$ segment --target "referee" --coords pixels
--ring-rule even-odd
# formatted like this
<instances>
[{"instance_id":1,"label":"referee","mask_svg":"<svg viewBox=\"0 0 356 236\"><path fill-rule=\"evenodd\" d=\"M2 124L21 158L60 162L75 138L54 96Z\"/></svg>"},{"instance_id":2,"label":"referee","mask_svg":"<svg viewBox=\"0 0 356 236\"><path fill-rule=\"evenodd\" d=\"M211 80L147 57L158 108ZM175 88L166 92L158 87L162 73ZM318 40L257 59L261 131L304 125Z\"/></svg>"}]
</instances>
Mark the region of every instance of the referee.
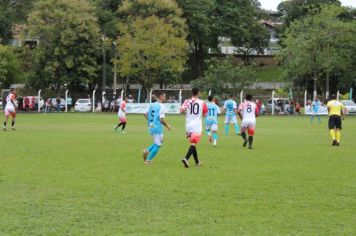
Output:
<instances>
[{"instance_id":1,"label":"referee","mask_svg":"<svg viewBox=\"0 0 356 236\"><path fill-rule=\"evenodd\" d=\"M340 146L341 133L340 130L342 130L342 119L347 110L346 109L346 108L341 102L337 101L336 95L332 95L331 98L332 100L328 102L327 106L329 115L329 127L330 135L332 139L332 145L335 146Z\"/></svg>"}]
</instances>

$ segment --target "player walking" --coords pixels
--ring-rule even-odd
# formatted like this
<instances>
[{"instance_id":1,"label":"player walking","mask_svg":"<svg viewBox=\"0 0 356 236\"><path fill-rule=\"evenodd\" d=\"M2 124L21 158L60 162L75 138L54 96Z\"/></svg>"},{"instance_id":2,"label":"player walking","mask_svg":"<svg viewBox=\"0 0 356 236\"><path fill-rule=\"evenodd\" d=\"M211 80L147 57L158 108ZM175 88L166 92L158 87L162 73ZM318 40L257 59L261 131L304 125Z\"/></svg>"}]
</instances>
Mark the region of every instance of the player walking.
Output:
<instances>
[{"instance_id":1,"label":"player walking","mask_svg":"<svg viewBox=\"0 0 356 236\"><path fill-rule=\"evenodd\" d=\"M316 115L318 118L319 124L321 124L321 118L319 113L320 111L321 102L320 102L318 97L315 97L315 98L311 105L311 112L312 110L311 118L310 122L313 123L313 120Z\"/></svg>"},{"instance_id":2,"label":"player walking","mask_svg":"<svg viewBox=\"0 0 356 236\"><path fill-rule=\"evenodd\" d=\"M255 131L256 123L256 118L259 114L259 111L257 106L252 100L252 95L246 95L246 101L241 104L240 105L238 109L238 114L242 121L241 126L241 135L244 141L243 146L244 147L246 147L248 142L249 146L248 149L252 149L253 140ZM247 140L246 132L248 132L248 138Z\"/></svg>"},{"instance_id":3,"label":"player walking","mask_svg":"<svg viewBox=\"0 0 356 236\"><path fill-rule=\"evenodd\" d=\"M208 105L207 103L208 113L206 119L206 131L209 137L209 142L213 142L214 148L217 144L217 142L218 134L217 136L218 124L218 116L220 113L220 109L216 104L216 100L212 97L214 96L209 96L208 99Z\"/></svg>"},{"instance_id":4,"label":"player walking","mask_svg":"<svg viewBox=\"0 0 356 236\"><path fill-rule=\"evenodd\" d=\"M187 100L183 103L181 107L181 113L186 112L186 134L188 139L190 143L190 146L186 155L182 162L186 168L189 168L189 163L188 165L189 158L193 155L197 167L201 166L201 163L198 158L198 154L195 146L199 143L201 137L202 131L202 117L207 115L208 110L205 102L199 99L200 92L199 88L192 88L192 94L193 94L192 98Z\"/></svg>"},{"instance_id":5,"label":"player walking","mask_svg":"<svg viewBox=\"0 0 356 236\"><path fill-rule=\"evenodd\" d=\"M143 150L143 157L146 164L151 164L151 162L158 152L162 145L163 141L163 129L162 124L169 130L171 130L171 126L165 121L165 108L162 103L164 103L166 99L165 93L160 93L156 95L157 99L157 102L150 104L149 108L145 116L148 122L149 132L153 139L154 143L150 146L147 149Z\"/></svg>"},{"instance_id":6,"label":"player walking","mask_svg":"<svg viewBox=\"0 0 356 236\"><path fill-rule=\"evenodd\" d=\"M10 89L9 95L7 96L6 101L6 106L4 111L5 113L5 118L3 126L3 130L6 131L7 131L7 123L10 116L12 117L12 124L11 129L13 130L17 130L14 128L16 117L16 103L15 105L16 99L16 90L14 89Z\"/></svg>"},{"instance_id":7,"label":"player walking","mask_svg":"<svg viewBox=\"0 0 356 236\"><path fill-rule=\"evenodd\" d=\"M332 100L328 102L327 107L328 107L329 119L329 127L330 135L332 139L332 145L335 146L340 146L341 133L340 130L342 130L342 116L347 112L346 108L341 102L337 101L336 95L331 95Z\"/></svg>"},{"instance_id":8,"label":"player walking","mask_svg":"<svg viewBox=\"0 0 356 236\"><path fill-rule=\"evenodd\" d=\"M225 135L227 136L229 132L229 128L230 124L234 124L235 132L237 134L239 134L239 128L236 115L237 105L235 101L234 102L233 97L234 96L230 95L228 100L224 103L225 119Z\"/></svg>"},{"instance_id":9,"label":"player walking","mask_svg":"<svg viewBox=\"0 0 356 236\"><path fill-rule=\"evenodd\" d=\"M120 124L119 122L119 124L115 126L115 128L116 132L121 125L122 127L120 133L125 134L126 132L124 131L126 127L127 122L126 115L127 114L126 109L126 104L128 100L126 97L121 103L119 107L118 116Z\"/></svg>"}]
</instances>

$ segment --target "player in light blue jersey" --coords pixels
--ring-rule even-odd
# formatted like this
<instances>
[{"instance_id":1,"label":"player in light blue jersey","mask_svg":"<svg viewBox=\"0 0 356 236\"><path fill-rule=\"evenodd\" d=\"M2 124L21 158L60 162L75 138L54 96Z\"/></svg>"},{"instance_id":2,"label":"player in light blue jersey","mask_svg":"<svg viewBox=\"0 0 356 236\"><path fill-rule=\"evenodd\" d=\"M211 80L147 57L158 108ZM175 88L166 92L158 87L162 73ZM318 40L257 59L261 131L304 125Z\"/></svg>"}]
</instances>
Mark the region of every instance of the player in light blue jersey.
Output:
<instances>
[{"instance_id":1,"label":"player in light blue jersey","mask_svg":"<svg viewBox=\"0 0 356 236\"><path fill-rule=\"evenodd\" d=\"M320 113L321 102L320 102L318 97L315 97L315 98L310 108L312 113L311 114L311 118L310 122L313 123L313 120L316 115L318 117L319 125L321 122L321 118L319 113Z\"/></svg>"},{"instance_id":2,"label":"player in light blue jersey","mask_svg":"<svg viewBox=\"0 0 356 236\"><path fill-rule=\"evenodd\" d=\"M208 98L208 102L207 106L208 110L208 113L205 119L206 123L206 130L207 134L209 137L209 142L213 142L214 148L217 144L217 142L218 134L217 136L218 124L218 116L221 112L220 113L220 108L215 104L216 100L212 97L214 96L209 96Z\"/></svg>"},{"instance_id":3,"label":"player in light blue jersey","mask_svg":"<svg viewBox=\"0 0 356 236\"><path fill-rule=\"evenodd\" d=\"M234 124L235 132L237 134L239 134L239 127L238 125L236 113L237 109L237 105L235 101L234 102L233 97L231 94L229 98L224 104L225 118L225 135L227 136L229 132L229 128L230 124Z\"/></svg>"},{"instance_id":4,"label":"player in light blue jersey","mask_svg":"<svg viewBox=\"0 0 356 236\"><path fill-rule=\"evenodd\" d=\"M158 152L162 145L163 141L163 125L169 130L171 130L171 126L165 121L165 108L163 104L161 104L165 102L166 97L165 93L160 93L156 95L157 102L150 104L149 108L145 116L148 122L148 126L149 132L153 139L154 143L150 146L147 149L143 150L143 157L146 164L151 164L151 162Z\"/></svg>"}]
</instances>

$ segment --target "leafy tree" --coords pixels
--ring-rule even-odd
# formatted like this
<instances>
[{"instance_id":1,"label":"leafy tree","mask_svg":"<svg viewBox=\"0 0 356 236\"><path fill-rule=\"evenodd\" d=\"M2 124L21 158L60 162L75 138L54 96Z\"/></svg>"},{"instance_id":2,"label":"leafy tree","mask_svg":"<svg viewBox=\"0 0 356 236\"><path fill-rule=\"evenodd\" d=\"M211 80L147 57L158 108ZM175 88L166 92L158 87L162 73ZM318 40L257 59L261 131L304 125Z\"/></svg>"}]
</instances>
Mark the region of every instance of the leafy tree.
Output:
<instances>
[{"instance_id":1,"label":"leafy tree","mask_svg":"<svg viewBox=\"0 0 356 236\"><path fill-rule=\"evenodd\" d=\"M190 65L193 72L193 77L196 78L203 76L204 62L208 55L209 48L217 48L217 37L214 26L216 4L215 0L177 0L178 5L183 9L183 17L187 19L187 23L189 31L188 36L188 40L190 44L192 59Z\"/></svg>"},{"instance_id":2,"label":"leafy tree","mask_svg":"<svg viewBox=\"0 0 356 236\"><path fill-rule=\"evenodd\" d=\"M39 0L35 5L34 10L30 14L28 20L28 32L31 37L40 39L38 48L33 51L34 60L38 62L35 67L36 71L36 76L31 84L34 84L40 87L46 87L53 84L58 89L65 83L72 87L79 87L83 84L93 84L97 76L98 67L97 62L98 54L100 46L100 32L94 12L94 8L88 1L84 0L73 1L69 0Z\"/></svg>"},{"instance_id":3,"label":"leafy tree","mask_svg":"<svg viewBox=\"0 0 356 236\"><path fill-rule=\"evenodd\" d=\"M302 20L294 21L286 32L286 37L282 43L284 47L280 52L279 56L284 68L286 76L294 81L298 81L302 78L308 78L312 79L314 92L319 87L328 90L329 84L329 77L338 74L342 74L347 75L350 71L355 72L353 58L349 55L353 55L355 51L355 41L351 39L356 37L356 28L355 21L346 21L338 17L348 9L333 5L331 6L326 5L322 8L321 13L310 15ZM324 87L322 82L326 82Z\"/></svg>"},{"instance_id":4,"label":"leafy tree","mask_svg":"<svg viewBox=\"0 0 356 236\"><path fill-rule=\"evenodd\" d=\"M18 60L16 57L15 53L12 48L8 46L4 46L0 44L0 81L5 87L9 87L12 83L19 81L20 73L20 68Z\"/></svg>"},{"instance_id":5,"label":"leafy tree","mask_svg":"<svg viewBox=\"0 0 356 236\"><path fill-rule=\"evenodd\" d=\"M232 64L230 58L221 60L219 59L212 59L207 61L208 67L204 74L204 78L198 79L193 81L192 83L197 86L207 91L211 90L213 94L220 95L229 90L235 93L249 85L250 83L256 76L254 68L251 66L236 66Z\"/></svg>"},{"instance_id":6,"label":"leafy tree","mask_svg":"<svg viewBox=\"0 0 356 236\"><path fill-rule=\"evenodd\" d=\"M183 72L186 59L188 45L186 41L186 30L185 21L181 17L182 12L174 1L160 0L144 1L146 0L126 0L120 8L119 13L123 18L123 23L119 24L120 37L117 43L118 53L120 57L118 61L119 69L119 73L124 77L136 77L145 89L147 93L154 83L166 83L170 82L164 78L168 77L175 77Z\"/></svg>"},{"instance_id":7,"label":"leafy tree","mask_svg":"<svg viewBox=\"0 0 356 236\"><path fill-rule=\"evenodd\" d=\"M96 10L95 10L101 30L106 36L112 39L116 39L118 34L117 25L119 21L118 15L118 11L119 7L122 3L122 0L93 0L96 7Z\"/></svg>"}]
</instances>

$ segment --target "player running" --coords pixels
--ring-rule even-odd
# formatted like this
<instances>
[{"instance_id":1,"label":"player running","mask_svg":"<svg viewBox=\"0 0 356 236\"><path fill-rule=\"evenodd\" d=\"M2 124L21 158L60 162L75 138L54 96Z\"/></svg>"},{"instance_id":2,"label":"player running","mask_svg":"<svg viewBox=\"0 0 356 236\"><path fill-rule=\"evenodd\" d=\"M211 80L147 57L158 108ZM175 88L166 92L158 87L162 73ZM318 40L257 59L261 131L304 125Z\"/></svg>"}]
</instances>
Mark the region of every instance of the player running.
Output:
<instances>
[{"instance_id":1,"label":"player running","mask_svg":"<svg viewBox=\"0 0 356 236\"><path fill-rule=\"evenodd\" d=\"M148 122L149 132L153 139L154 143L150 146L147 149L143 150L143 157L146 164L151 164L151 162L158 152L162 145L163 141L163 129L162 124L169 130L171 130L171 126L165 121L165 108L162 103L164 103L166 99L165 93L160 93L156 95L157 102L150 104L149 108L145 116Z\"/></svg>"},{"instance_id":2,"label":"player running","mask_svg":"<svg viewBox=\"0 0 356 236\"><path fill-rule=\"evenodd\" d=\"M332 146L340 146L341 133L340 130L342 130L342 116L347 112L346 108L341 102L337 101L336 95L331 95L332 100L328 102L327 106L329 115L329 127L330 135L332 139Z\"/></svg>"},{"instance_id":3,"label":"player running","mask_svg":"<svg viewBox=\"0 0 356 236\"><path fill-rule=\"evenodd\" d=\"M318 97L315 97L315 98L311 105L311 119L310 121L312 125L313 121L313 120L316 115L318 118L319 124L321 124L321 118L319 112L320 112L321 102L320 102Z\"/></svg>"},{"instance_id":4,"label":"player running","mask_svg":"<svg viewBox=\"0 0 356 236\"><path fill-rule=\"evenodd\" d=\"M3 126L3 130L6 131L7 131L7 123L10 116L12 117L12 122L11 129L13 130L17 130L14 128L16 117L16 107L17 107L15 103L16 101L16 90L14 89L10 89L9 95L7 96L6 101L6 106L4 111L5 115L5 118Z\"/></svg>"},{"instance_id":5,"label":"player running","mask_svg":"<svg viewBox=\"0 0 356 236\"><path fill-rule=\"evenodd\" d=\"M233 97L234 96L230 95L228 100L224 103L225 119L225 135L227 136L229 132L229 128L230 124L234 124L235 132L237 134L239 134L239 128L236 115L237 105L235 101L234 102Z\"/></svg>"},{"instance_id":6,"label":"player running","mask_svg":"<svg viewBox=\"0 0 356 236\"><path fill-rule=\"evenodd\" d=\"M192 94L193 94L192 98L187 100L183 103L181 107L181 113L186 112L186 135L190 142L190 146L186 155L182 162L186 168L190 168L188 163L189 159L193 154L193 156L197 167L201 166L201 163L198 158L198 154L196 149L196 145L200 142L202 131L202 118L207 115L208 110L205 102L199 99L200 92L199 88L192 88Z\"/></svg>"},{"instance_id":7,"label":"player running","mask_svg":"<svg viewBox=\"0 0 356 236\"><path fill-rule=\"evenodd\" d=\"M259 111L257 105L252 100L252 95L246 95L246 101L241 104L240 105L238 109L238 114L242 121L241 126L241 135L244 141L243 146L244 147L246 147L248 142L249 146L248 149L252 149L253 140L255 131L256 122L256 118L259 114ZM246 132L248 132L248 138L247 140Z\"/></svg>"},{"instance_id":8,"label":"player running","mask_svg":"<svg viewBox=\"0 0 356 236\"><path fill-rule=\"evenodd\" d=\"M126 109L126 104L128 100L128 98L125 98L121 103L119 107L118 116L120 124L119 122L119 124L115 126L115 127L116 132L121 125L122 127L120 133L125 134L126 132L124 131L126 127L127 122L126 115L127 114Z\"/></svg>"},{"instance_id":9,"label":"player running","mask_svg":"<svg viewBox=\"0 0 356 236\"><path fill-rule=\"evenodd\" d=\"M216 147L217 143L217 139L218 137L217 133L218 127L218 116L221 112L220 113L220 109L216 104L216 100L212 97L214 96L209 96L208 98L208 102L207 106L208 110L208 113L206 117L206 130L207 134L209 137L209 142L213 142L214 147Z\"/></svg>"}]
</instances>

